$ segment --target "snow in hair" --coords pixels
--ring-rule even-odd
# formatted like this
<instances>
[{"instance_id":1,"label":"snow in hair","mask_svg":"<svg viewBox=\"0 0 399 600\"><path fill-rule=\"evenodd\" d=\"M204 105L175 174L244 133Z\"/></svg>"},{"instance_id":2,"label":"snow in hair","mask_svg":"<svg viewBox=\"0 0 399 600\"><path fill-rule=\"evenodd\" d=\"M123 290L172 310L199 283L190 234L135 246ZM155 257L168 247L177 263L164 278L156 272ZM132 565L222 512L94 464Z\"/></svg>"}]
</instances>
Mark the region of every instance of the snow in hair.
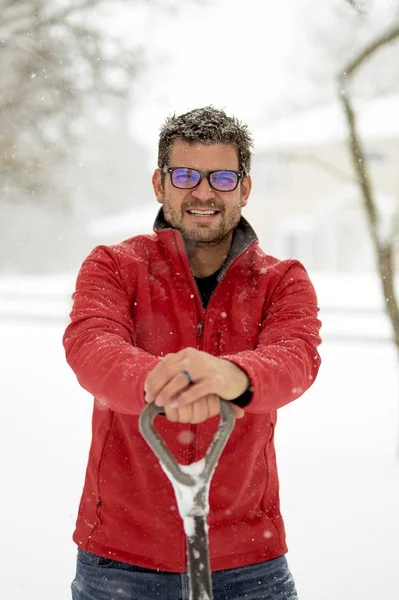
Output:
<instances>
[{"instance_id":1,"label":"snow in hair","mask_svg":"<svg viewBox=\"0 0 399 600\"><path fill-rule=\"evenodd\" d=\"M239 168L245 174L249 174L251 165L251 149L253 145L253 139L246 124L233 117L227 116L224 111L210 106L199 108L179 116L173 115L168 117L162 126L160 132L158 154L158 164L160 168L168 164L172 147L174 140L179 139L189 142L198 142L206 144L219 143L232 144L237 147L239 159Z\"/></svg>"}]
</instances>

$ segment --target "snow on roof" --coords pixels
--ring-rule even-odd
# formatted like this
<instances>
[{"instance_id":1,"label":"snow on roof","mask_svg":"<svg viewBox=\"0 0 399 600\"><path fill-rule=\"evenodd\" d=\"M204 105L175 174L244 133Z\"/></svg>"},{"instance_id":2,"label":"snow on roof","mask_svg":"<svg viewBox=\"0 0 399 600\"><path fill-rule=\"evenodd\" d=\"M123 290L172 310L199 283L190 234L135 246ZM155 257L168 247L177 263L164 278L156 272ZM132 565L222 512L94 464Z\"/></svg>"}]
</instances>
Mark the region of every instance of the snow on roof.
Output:
<instances>
[{"instance_id":1,"label":"snow on roof","mask_svg":"<svg viewBox=\"0 0 399 600\"><path fill-rule=\"evenodd\" d=\"M255 132L256 150L261 151L267 151L304 148L342 141L347 137L347 128L342 109L338 101L327 106L298 113L290 117L279 119L271 124L261 127ZM360 99L353 102L358 118L359 131L364 139L383 139L399 137L399 95L392 95L369 100Z\"/></svg>"}]
</instances>

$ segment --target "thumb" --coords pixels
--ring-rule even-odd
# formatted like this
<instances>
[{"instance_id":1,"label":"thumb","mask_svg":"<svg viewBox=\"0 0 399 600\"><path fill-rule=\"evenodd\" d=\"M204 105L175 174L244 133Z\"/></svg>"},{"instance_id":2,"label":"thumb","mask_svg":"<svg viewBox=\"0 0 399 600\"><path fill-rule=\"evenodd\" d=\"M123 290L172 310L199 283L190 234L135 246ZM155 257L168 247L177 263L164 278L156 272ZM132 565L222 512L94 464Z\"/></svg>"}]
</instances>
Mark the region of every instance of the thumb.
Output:
<instances>
[{"instance_id":1,"label":"thumb","mask_svg":"<svg viewBox=\"0 0 399 600\"><path fill-rule=\"evenodd\" d=\"M243 418L245 415L245 411L241 408L233 403L231 403L231 407L232 406L235 418L238 419Z\"/></svg>"}]
</instances>

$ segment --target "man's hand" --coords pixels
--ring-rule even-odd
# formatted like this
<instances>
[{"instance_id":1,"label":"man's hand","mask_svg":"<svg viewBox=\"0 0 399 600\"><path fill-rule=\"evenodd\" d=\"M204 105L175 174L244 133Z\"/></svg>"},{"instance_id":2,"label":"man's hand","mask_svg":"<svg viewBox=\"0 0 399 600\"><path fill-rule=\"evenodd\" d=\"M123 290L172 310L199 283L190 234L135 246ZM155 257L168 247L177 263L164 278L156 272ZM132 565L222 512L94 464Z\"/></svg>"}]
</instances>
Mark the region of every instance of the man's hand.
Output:
<instances>
[{"instance_id":1,"label":"man's hand","mask_svg":"<svg viewBox=\"0 0 399 600\"><path fill-rule=\"evenodd\" d=\"M247 390L250 382L245 372L231 362L192 348L187 348L179 352L167 355L149 374L145 383L146 402L154 402L159 406L168 407L168 409L180 409L204 399L210 394L226 400L232 400L238 397ZM189 383L184 371L189 373L193 383ZM202 408L197 410L205 411L205 406Z\"/></svg>"},{"instance_id":2,"label":"man's hand","mask_svg":"<svg viewBox=\"0 0 399 600\"><path fill-rule=\"evenodd\" d=\"M164 407L166 417L173 422L197 424L202 422L220 413L220 398L214 394L210 394L205 397L198 400L182 408L171 408L171 404L166 404ZM233 404L232 407L236 418L242 418L245 413L243 409Z\"/></svg>"}]
</instances>

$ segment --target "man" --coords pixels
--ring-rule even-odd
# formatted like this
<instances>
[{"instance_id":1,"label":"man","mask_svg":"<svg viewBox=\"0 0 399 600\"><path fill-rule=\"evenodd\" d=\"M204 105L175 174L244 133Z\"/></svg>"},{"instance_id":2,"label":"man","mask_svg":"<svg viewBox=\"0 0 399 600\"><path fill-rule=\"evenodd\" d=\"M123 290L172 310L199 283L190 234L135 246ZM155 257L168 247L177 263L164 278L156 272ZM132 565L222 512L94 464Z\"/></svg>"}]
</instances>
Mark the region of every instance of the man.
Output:
<instances>
[{"instance_id":1,"label":"man","mask_svg":"<svg viewBox=\"0 0 399 600\"><path fill-rule=\"evenodd\" d=\"M250 172L252 138L244 124L211 106L168 118L160 131L158 167L152 176L156 200L162 205L155 222L153 235L141 235L114 246L97 247L84 262L78 276L71 319L64 336L65 354L81 385L94 396L93 437L74 539L78 546L77 574L72 586L74 600L153 599L174 600L187 597L185 536L171 485L138 429L138 418L146 402L154 402L166 411L154 421L158 431L178 462L185 465L200 459L205 453L219 424L220 398L231 402L237 421L214 474L210 490L209 541L214 600L297 599L295 585L287 565L285 531L279 508L278 479L273 440L277 409L302 395L315 379L321 361L317 352L320 325L315 291L302 264L294 260L281 261L262 252L253 229L240 214L252 191Z\"/></svg>"}]
</instances>

